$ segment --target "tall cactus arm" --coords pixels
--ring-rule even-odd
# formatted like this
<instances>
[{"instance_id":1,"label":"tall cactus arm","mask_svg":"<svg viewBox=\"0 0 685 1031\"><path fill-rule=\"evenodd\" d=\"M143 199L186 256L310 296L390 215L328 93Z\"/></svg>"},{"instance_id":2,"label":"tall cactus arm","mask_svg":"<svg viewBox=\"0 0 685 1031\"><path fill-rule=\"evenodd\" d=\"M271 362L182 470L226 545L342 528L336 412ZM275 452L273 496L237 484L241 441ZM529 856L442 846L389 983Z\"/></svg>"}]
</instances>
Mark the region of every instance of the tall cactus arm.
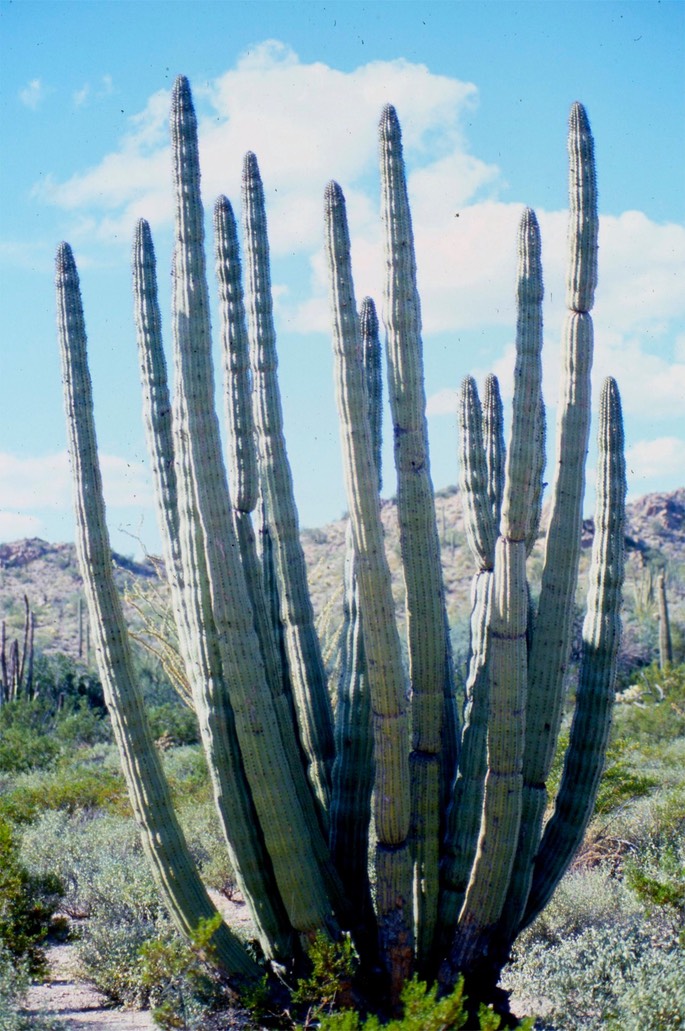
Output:
<instances>
[{"instance_id":1,"label":"tall cactus arm","mask_svg":"<svg viewBox=\"0 0 685 1031\"><path fill-rule=\"evenodd\" d=\"M544 459L539 453L540 437L539 432L542 398L541 387L542 311L543 291L540 234L537 219L532 209L526 208L521 218L518 235L517 306L517 330L512 423L512 434L508 450L501 520L501 534L513 540L526 540L537 531L532 528L538 513L541 490L540 481Z\"/></svg>"},{"instance_id":2,"label":"tall cactus arm","mask_svg":"<svg viewBox=\"0 0 685 1031\"><path fill-rule=\"evenodd\" d=\"M500 531L507 538L524 542L526 554L537 534L542 488L541 480L544 463L544 417L541 386L542 314L543 291L540 234L537 219L532 209L525 209L520 220L518 236L518 260L516 293L517 315L516 354L511 440L508 451ZM520 834L510 883L500 925L519 919L522 905L520 896L527 891L529 870L539 831L535 826L530 834L525 796L523 805Z\"/></svg>"},{"instance_id":3,"label":"tall cactus arm","mask_svg":"<svg viewBox=\"0 0 685 1031\"><path fill-rule=\"evenodd\" d=\"M231 517L231 508L216 413L213 406L214 388L203 247L203 215L200 195L196 121L187 81L180 77L175 86L172 107L172 149L176 206L176 268L173 316L179 419L177 440L182 489L187 498L183 512L197 511L197 521L188 520L187 536L201 537L202 553L195 556L198 566L193 572L212 606L198 622L197 636L199 647L216 647L222 674L197 697L201 729L208 729L207 744L215 746L208 765L220 765L224 743L222 721L228 706L233 712L242 761L269 858L290 923L297 931L307 933L334 927L324 868L317 861L320 851L311 848L310 828L292 779L289 761L271 699ZM213 624L215 635L207 632L207 624Z\"/></svg>"},{"instance_id":4,"label":"tall cactus arm","mask_svg":"<svg viewBox=\"0 0 685 1031\"><path fill-rule=\"evenodd\" d=\"M411 970L413 947L412 884L408 839L410 820L409 748L409 716L399 636L395 622L390 573L384 548L378 489L378 476L369 424L362 365L359 359L360 344L351 268L349 238L343 193L337 183L328 183L325 194L326 253L328 262L338 403L347 495L357 557L357 571L363 619L364 642L373 720L375 760L374 818L377 836L376 861L376 899L382 955L390 973L396 995Z\"/></svg>"},{"instance_id":5,"label":"tall cactus arm","mask_svg":"<svg viewBox=\"0 0 685 1031\"><path fill-rule=\"evenodd\" d=\"M624 548L626 479L623 430L619 392L613 378L604 382L600 405L599 446L595 532L590 572L587 614L584 622L580 675L568 749L554 813L547 825L536 857L533 884L520 929L530 924L547 903L576 852L592 814L603 767L614 703L616 663L621 631L620 613L624 572Z\"/></svg>"},{"instance_id":6,"label":"tall cactus arm","mask_svg":"<svg viewBox=\"0 0 685 1031\"><path fill-rule=\"evenodd\" d=\"M470 971L487 952L505 901L517 845L521 813L522 768L527 667L526 633L528 614L525 543L500 536L496 546L486 660L489 691L487 762L480 835L474 864L459 920L455 941L441 973L441 980L448 974L451 981L455 971Z\"/></svg>"},{"instance_id":7,"label":"tall cactus arm","mask_svg":"<svg viewBox=\"0 0 685 1031\"><path fill-rule=\"evenodd\" d=\"M483 414L475 380L468 375L462 383L458 400L460 487L462 498L467 539L479 570L493 570L495 545L498 535L498 524L494 518L496 503L496 475L497 459L487 462L483 430ZM492 442L494 435L489 435L488 440ZM492 443L489 452L492 456Z\"/></svg>"},{"instance_id":8,"label":"tall cactus arm","mask_svg":"<svg viewBox=\"0 0 685 1031\"><path fill-rule=\"evenodd\" d=\"M379 493L382 487L382 377L381 348L379 336L379 323L375 303L371 297L364 297L359 310L362 361L365 372L365 380L368 398L368 407L371 436L378 475L378 487Z\"/></svg>"},{"instance_id":9,"label":"tall cactus arm","mask_svg":"<svg viewBox=\"0 0 685 1031\"><path fill-rule=\"evenodd\" d=\"M363 632L356 559L352 526L348 523L346 537L343 613L335 722L336 756L333 768L330 822L330 844L332 857L343 881L347 897L355 900L357 930L354 939L368 951L377 949L378 932L372 902L368 872L369 830L374 773L370 698L363 639ZM381 483L382 374L378 321L374 301L368 296L361 301L359 317L362 361L367 398L367 410L379 492Z\"/></svg>"},{"instance_id":10,"label":"tall cactus arm","mask_svg":"<svg viewBox=\"0 0 685 1031\"><path fill-rule=\"evenodd\" d=\"M458 771L447 816L442 873L440 909L440 951L444 953L451 944L469 881L480 830L484 783L487 770L487 736L489 696L486 662L494 554L503 488L505 460L502 420L502 406L496 377L489 377L486 383L486 406L482 410L475 380L467 376L461 384L458 403L460 483L468 541L478 567L472 582L469 657L469 664Z\"/></svg>"},{"instance_id":11,"label":"tall cactus arm","mask_svg":"<svg viewBox=\"0 0 685 1031\"><path fill-rule=\"evenodd\" d=\"M506 461L506 450L504 436L504 427L503 408L498 379L493 373L486 376L482 409L483 435L487 473L487 488L494 529L492 537L492 552L494 556L494 546L500 521L504 484Z\"/></svg>"},{"instance_id":12,"label":"tall cactus arm","mask_svg":"<svg viewBox=\"0 0 685 1031\"><path fill-rule=\"evenodd\" d=\"M437 916L439 876L439 838L441 831L437 817L443 792L440 769L446 678L452 679L439 543L429 459L420 316L412 226L408 199L399 122L394 108L387 104L380 120L381 214L383 224L386 277L384 300L384 319L386 327L390 405L393 419L395 464L397 473L397 508L406 595L407 633L412 701L413 833L416 871L417 925L417 954L421 957L430 955Z\"/></svg>"},{"instance_id":13,"label":"tall cactus arm","mask_svg":"<svg viewBox=\"0 0 685 1031\"><path fill-rule=\"evenodd\" d=\"M471 590L470 653L458 770L451 801L447 813L444 853L441 866L442 881L439 914L440 935L438 952L443 955L451 945L468 884L477 848L481 821L484 784L487 771L487 738L489 707L489 689L486 662L493 573L489 570L481 570L473 578Z\"/></svg>"},{"instance_id":14,"label":"tall cactus arm","mask_svg":"<svg viewBox=\"0 0 685 1031\"><path fill-rule=\"evenodd\" d=\"M569 256L567 302L569 306L564 333L564 369L558 413L556 469L538 609L530 651L529 676L524 763L524 808L522 841L528 842L526 857L519 855L519 865L528 862L528 873L511 902L524 907L537 842L540 834L547 798L545 785L554 755L561 720L565 674L569 658L581 535L584 476L590 423L593 328L589 312L596 280L598 222L593 143L584 109L577 103L571 111L569 135L570 172L569 177L570 196ZM518 923L512 914L512 927Z\"/></svg>"},{"instance_id":15,"label":"tall cactus arm","mask_svg":"<svg viewBox=\"0 0 685 1031\"><path fill-rule=\"evenodd\" d=\"M665 573L661 571L657 579L657 588L659 619L659 664L662 669L669 663L673 662L673 651L669 615Z\"/></svg>"},{"instance_id":16,"label":"tall cactus arm","mask_svg":"<svg viewBox=\"0 0 685 1031\"><path fill-rule=\"evenodd\" d=\"M58 323L62 360L66 415L73 475L79 561L86 594L100 672L129 794L144 845L165 900L177 926L188 935L192 934L201 918L213 918L217 913L200 879L177 820L146 717L143 701L133 671L133 665L121 604L114 585L94 425L91 383L87 363L85 329L77 271L70 247L63 243L58 250L56 266ZM233 976L256 979L260 971L236 937L222 923L213 940L219 962Z\"/></svg>"},{"instance_id":17,"label":"tall cactus arm","mask_svg":"<svg viewBox=\"0 0 685 1031\"><path fill-rule=\"evenodd\" d=\"M182 659L189 654L189 629L183 587L182 558L180 548L177 486L173 439L172 411L163 346L157 286L155 253L149 224L141 218L135 228L132 255L132 270L135 320L143 401L143 413L154 484L157 512L166 571L169 580L178 635L184 639L180 646Z\"/></svg>"},{"instance_id":18,"label":"tall cactus arm","mask_svg":"<svg viewBox=\"0 0 685 1031\"><path fill-rule=\"evenodd\" d=\"M228 474L233 506L239 512L251 513L257 505L259 487L252 403L250 356L244 302L236 222L231 204L225 196L219 196L214 205L215 258L219 291L227 437Z\"/></svg>"},{"instance_id":19,"label":"tall cactus arm","mask_svg":"<svg viewBox=\"0 0 685 1031\"><path fill-rule=\"evenodd\" d=\"M284 436L281 404L277 378L276 338L273 317L266 218L263 188L256 157L248 152L244 161L242 191L245 258L247 277L246 290L254 388L254 417L258 436L260 475L273 541L280 588L280 611L284 626L286 648L302 743L308 760L310 777L324 809L328 810L330 798L330 777L334 748L331 706L307 583L305 562L299 535L298 518Z\"/></svg>"}]
</instances>

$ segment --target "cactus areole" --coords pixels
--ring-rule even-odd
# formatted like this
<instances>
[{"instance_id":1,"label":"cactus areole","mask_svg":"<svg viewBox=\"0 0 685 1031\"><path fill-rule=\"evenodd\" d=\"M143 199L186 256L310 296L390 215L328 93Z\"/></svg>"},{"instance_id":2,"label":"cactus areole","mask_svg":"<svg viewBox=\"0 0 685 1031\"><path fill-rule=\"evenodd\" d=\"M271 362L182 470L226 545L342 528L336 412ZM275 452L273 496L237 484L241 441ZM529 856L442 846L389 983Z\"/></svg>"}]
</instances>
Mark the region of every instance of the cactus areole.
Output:
<instances>
[{"instance_id":1,"label":"cactus areole","mask_svg":"<svg viewBox=\"0 0 685 1031\"><path fill-rule=\"evenodd\" d=\"M146 428L167 572L180 649L209 767L219 825L255 924L259 958L223 923L214 936L216 962L234 985L254 981L276 961L291 979L307 967L307 950L315 935L351 936L359 957L358 997L381 1013L396 1008L402 984L415 970L447 991L463 973L473 1001L494 999L497 980L517 935L546 903L572 859L592 813L611 719L622 586L625 478L620 400L613 379L605 384L600 412L596 528L576 706L559 794L549 799L546 785L559 734L577 580L586 455L590 425L591 311L597 278L597 212L593 144L585 109L575 103L569 122L570 204L567 303L555 465L539 602L532 605L525 562L540 532L545 423L541 378L543 288L540 233L534 211L524 210L518 238L516 376L508 447L497 380L488 376L482 403L474 379L465 380L458 405L460 473L468 542L474 556L470 652L463 698L455 691L428 448L419 297L400 126L394 107L383 109L379 133L386 282L381 322L369 297L356 309L344 191L332 181L324 193L324 224L341 440L350 517L340 647L335 683L327 684L306 578L280 404L264 193L256 157L248 153L243 167L243 258L230 202L219 197L214 221L228 447L224 457L213 400L214 384L196 120L188 81L180 76L173 89L171 120L175 222L173 275L173 398L168 387L150 227L139 222L132 251L135 312ZM134 674L128 635L112 578L77 269L69 244L60 244L57 259L58 320L81 566L103 683L134 811L168 911L186 935L214 912L176 818ZM380 515L380 336L384 324L395 452L408 662L397 621Z\"/></svg>"}]
</instances>

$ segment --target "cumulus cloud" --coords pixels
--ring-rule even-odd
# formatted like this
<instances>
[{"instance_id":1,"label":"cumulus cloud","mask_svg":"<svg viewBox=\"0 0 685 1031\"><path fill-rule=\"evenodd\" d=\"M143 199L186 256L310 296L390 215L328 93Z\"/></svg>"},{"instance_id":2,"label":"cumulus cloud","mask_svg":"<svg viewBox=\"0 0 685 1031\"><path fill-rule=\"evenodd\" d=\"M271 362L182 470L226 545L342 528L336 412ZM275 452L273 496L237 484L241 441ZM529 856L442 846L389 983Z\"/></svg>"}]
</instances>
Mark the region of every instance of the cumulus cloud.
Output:
<instances>
[{"instance_id":1,"label":"cumulus cloud","mask_svg":"<svg viewBox=\"0 0 685 1031\"><path fill-rule=\"evenodd\" d=\"M34 78L28 84L19 91L19 99L24 105L32 110L37 110L47 94L47 89L40 78Z\"/></svg>"},{"instance_id":2,"label":"cumulus cloud","mask_svg":"<svg viewBox=\"0 0 685 1031\"><path fill-rule=\"evenodd\" d=\"M322 241L322 196L328 178L337 178L345 191L352 242L352 258L357 296L382 297L383 266L379 218L376 126L382 105L392 98L401 119L412 210L425 337L497 327L501 346L491 363L507 400L510 396L513 365L515 242L522 204L501 200L502 170L471 153L463 126L478 100L476 85L430 72L428 67L405 60L373 61L345 73L321 62L302 62L292 49L272 39L248 50L233 68L196 89L205 204L224 191L238 208L242 159L247 149L257 153L266 191L277 313L283 324L302 333L329 332L328 289ZM644 415L646 395L653 398L656 415L662 420L681 414L685 400L685 293L680 285L685 258L685 227L654 222L641 211L628 211L600 219L600 282L595 310L595 392L607 373L619 378L626 414ZM171 222L168 134L168 90L152 94L143 110L132 118L118 146L95 165L62 181L49 178L34 190L42 199L71 213L75 224L74 240L129 240L134 221L143 214L157 231ZM566 211L539 211L545 283L545 396L552 408L558 395L560 345L565 308ZM454 390L437 391L429 400L430 415L453 412ZM491 368L473 369L479 380ZM297 260L297 283L292 270L292 258ZM654 434L672 431L662 423Z\"/></svg>"},{"instance_id":3,"label":"cumulus cloud","mask_svg":"<svg viewBox=\"0 0 685 1031\"><path fill-rule=\"evenodd\" d=\"M683 483L684 477L683 455L685 454L685 441L674 436L666 436L655 439L639 441L628 449L626 455L626 462L631 489L631 494L639 494L665 482Z\"/></svg>"},{"instance_id":4,"label":"cumulus cloud","mask_svg":"<svg viewBox=\"0 0 685 1031\"><path fill-rule=\"evenodd\" d=\"M70 510L72 505L72 490L68 456L64 451L49 455L21 457L7 453L0 453L0 494L7 513L24 518L26 514L38 510ZM102 454L100 460L105 498L108 505L114 508L133 506L147 508L153 505L152 489L146 468L143 463L133 462L118 456Z\"/></svg>"}]
</instances>

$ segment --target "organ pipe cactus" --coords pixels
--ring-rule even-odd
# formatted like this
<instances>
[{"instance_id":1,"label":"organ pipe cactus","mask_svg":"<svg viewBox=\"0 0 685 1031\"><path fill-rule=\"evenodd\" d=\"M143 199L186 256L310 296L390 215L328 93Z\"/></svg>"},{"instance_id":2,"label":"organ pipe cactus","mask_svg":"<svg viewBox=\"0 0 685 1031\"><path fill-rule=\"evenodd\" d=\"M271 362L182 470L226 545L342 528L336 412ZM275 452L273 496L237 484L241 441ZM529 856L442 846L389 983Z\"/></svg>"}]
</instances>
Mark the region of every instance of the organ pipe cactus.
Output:
<instances>
[{"instance_id":1,"label":"organ pipe cactus","mask_svg":"<svg viewBox=\"0 0 685 1031\"><path fill-rule=\"evenodd\" d=\"M219 197L214 214L228 439L224 461L213 403L213 377L196 123L188 83L182 76L173 87L171 124L176 216L173 273L174 399L167 384L151 233L144 220L136 228L133 256L135 311L146 424L168 579L181 652L212 780L217 813L239 882L251 909L264 959L298 970L314 935L353 935L369 1005L396 1006L402 983L415 969L448 987L464 972L475 996L489 997L516 935L543 907L572 857L592 811L610 719L620 608L625 480L620 405L613 380L604 387L600 416L597 526L579 688L568 756L554 815L544 824L547 778L558 735L577 574L587 440L597 219L592 140L583 107L574 105L570 123L571 187L570 261L564 383L559 409L558 452L540 600L532 606L525 562L539 533L545 432L541 385L542 283L539 230L533 211L524 211L519 234L517 357L511 438L505 450L500 385L488 376L482 406L474 380L466 379L459 403L461 482L468 539L476 561L464 714L457 711L427 439L419 296L400 128L392 106L381 114L380 145L386 284L383 302L407 619L405 666L380 518L380 347L375 307L368 297L357 314L344 195L333 181L325 190L324 217L342 447L350 516L342 637L335 720L309 600L279 396L264 193L255 156L247 154L243 171L244 292L236 222L228 199ZM175 819L132 669L129 643L111 576L78 279L70 247L62 244L57 259L58 314L81 562L102 674L135 815L171 915L187 933L213 910ZM217 962L236 981L257 978L260 967L224 924L215 938Z\"/></svg>"}]
</instances>

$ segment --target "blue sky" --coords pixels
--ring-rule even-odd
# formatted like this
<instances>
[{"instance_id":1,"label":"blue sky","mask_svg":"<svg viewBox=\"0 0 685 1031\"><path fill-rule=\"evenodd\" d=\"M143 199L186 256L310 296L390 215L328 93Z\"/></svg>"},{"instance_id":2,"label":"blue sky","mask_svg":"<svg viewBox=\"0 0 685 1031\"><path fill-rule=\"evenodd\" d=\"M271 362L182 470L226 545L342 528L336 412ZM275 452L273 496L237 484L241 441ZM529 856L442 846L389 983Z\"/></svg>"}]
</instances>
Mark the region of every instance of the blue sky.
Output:
<instances>
[{"instance_id":1,"label":"blue sky","mask_svg":"<svg viewBox=\"0 0 685 1031\"><path fill-rule=\"evenodd\" d=\"M302 525L312 526L340 516L346 507L339 454L322 244L322 198L326 180L336 177L347 194L357 295L381 299L376 126L383 102L395 103L403 127L419 265L433 476L437 488L457 481L454 393L465 373L499 372L505 396L510 390L516 226L523 203L535 207L541 223L546 290L545 393L553 426L563 305L567 190L566 119L574 99L586 104L596 141L600 203L600 278L596 307L595 397L604 374L616 375L624 398L631 495L685 484L685 189L685 4L678 2L229 2L31 2L0 2L0 121L4 142L0 176L0 365L2 428L0 443L0 540L35 534L55 541L74 538L54 315L53 255L60 239L72 243L81 273L112 546L124 552L158 548L141 421L129 272L130 230L140 214L151 222L157 250L162 304L169 311L170 196L166 122L170 84L180 71L189 76L198 109L205 208L224 191L238 208L241 159L247 148L257 152L266 188L286 430ZM390 447L386 447L385 489L393 490Z\"/></svg>"}]
</instances>

